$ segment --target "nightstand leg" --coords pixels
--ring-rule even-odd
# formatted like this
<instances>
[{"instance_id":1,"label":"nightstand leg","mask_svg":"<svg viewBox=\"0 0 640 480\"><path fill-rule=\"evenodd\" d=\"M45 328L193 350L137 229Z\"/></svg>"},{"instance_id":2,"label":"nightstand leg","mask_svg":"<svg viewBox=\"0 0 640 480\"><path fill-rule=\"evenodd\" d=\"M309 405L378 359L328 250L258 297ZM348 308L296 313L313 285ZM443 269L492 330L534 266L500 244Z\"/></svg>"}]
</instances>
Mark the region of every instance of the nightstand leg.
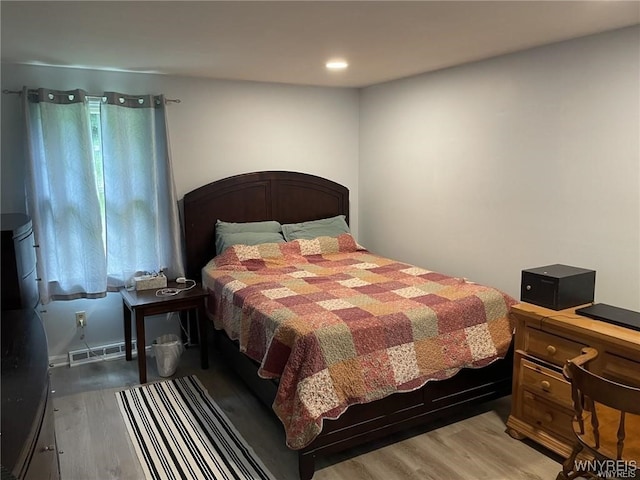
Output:
<instances>
[{"instance_id":1,"label":"nightstand leg","mask_svg":"<svg viewBox=\"0 0 640 480\"><path fill-rule=\"evenodd\" d=\"M139 376L140 383L143 384L147 382L146 358L144 314L140 310L136 310L135 314L136 320L137 349Z\"/></svg>"},{"instance_id":2,"label":"nightstand leg","mask_svg":"<svg viewBox=\"0 0 640 480\"><path fill-rule=\"evenodd\" d=\"M123 300L123 308L124 328L125 350L125 357L128 362L132 359L132 342L131 319L131 312Z\"/></svg>"},{"instance_id":3,"label":"nightstand leg","mask_svg":"<svg viewBox=\"0 0 640 480\"><path fill-rule=\"evenodd\" d=\"M198 334L200 347L201 363L201 369L208 369L209 364L208 361L208 346L207 323L207 319L203 300L199 305L196 312L198 320Z\"/></svg>"}]
</instances>

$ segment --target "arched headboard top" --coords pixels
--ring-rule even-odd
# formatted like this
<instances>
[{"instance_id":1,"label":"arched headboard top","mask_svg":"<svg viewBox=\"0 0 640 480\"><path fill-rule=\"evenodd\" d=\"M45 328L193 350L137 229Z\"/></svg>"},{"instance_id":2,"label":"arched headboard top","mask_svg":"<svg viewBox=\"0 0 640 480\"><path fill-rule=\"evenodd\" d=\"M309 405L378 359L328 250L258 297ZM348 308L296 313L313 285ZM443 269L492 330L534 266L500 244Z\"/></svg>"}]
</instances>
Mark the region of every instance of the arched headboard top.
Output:
<instances>
[{"instance_id":1,"label":"arched headboard top","mask_svg":"<svg viewBox=\"0 0 640 480\"><path fill-rule=\"evenodd\" d=\"M345 215L349 220L349 192L346 187L335 182L315 175L288 171L263 171L237 175L212 182L185 194L183 202L187 277L199 280L201 268L215 255L215 223L218 219L230 222L248 222L274 220L284 223L295 223L341 215Z\"/></svg>"}]
</instances>

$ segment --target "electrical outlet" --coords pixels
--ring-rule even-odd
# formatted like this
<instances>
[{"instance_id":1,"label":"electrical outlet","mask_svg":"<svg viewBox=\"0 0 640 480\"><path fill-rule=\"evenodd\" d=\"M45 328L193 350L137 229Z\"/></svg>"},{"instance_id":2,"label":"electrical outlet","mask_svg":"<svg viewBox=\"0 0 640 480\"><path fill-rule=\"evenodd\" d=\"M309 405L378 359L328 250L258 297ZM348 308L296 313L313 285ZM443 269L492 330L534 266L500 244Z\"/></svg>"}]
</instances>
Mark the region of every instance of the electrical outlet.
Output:
<instances>
[{"instance_id":1,"label":"electrical outlet","mask_svg":"<svg viewBox=\"0 0 640 480\"><path fill-rule=\"evenodd\" d=\"M86 325L86 312L84 311L80 311L75 313L76 319L76 324L78 328L85 327Z\"/></svg>"}]
</instances>

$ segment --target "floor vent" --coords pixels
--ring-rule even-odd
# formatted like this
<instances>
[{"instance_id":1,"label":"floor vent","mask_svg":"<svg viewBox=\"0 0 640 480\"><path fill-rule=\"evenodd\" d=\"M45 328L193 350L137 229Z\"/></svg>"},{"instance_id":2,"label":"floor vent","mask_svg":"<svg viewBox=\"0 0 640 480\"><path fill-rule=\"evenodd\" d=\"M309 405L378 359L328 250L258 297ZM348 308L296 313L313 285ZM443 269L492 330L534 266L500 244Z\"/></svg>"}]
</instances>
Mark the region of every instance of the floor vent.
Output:
<instances>
[{"instance_id":1,"label":"floor vent","mask_svg":"<svg viewBox=\"0 0 640 480\"><path fill-rule=\"evenodd\" d=\"M69 366L72 367L84 364L100 361L121 358L125 356L125 346L124 342L75 350L68 352ZM132 353L135 354L137 350L136 341L132 339Z\"/></svg>"}]
</instances>

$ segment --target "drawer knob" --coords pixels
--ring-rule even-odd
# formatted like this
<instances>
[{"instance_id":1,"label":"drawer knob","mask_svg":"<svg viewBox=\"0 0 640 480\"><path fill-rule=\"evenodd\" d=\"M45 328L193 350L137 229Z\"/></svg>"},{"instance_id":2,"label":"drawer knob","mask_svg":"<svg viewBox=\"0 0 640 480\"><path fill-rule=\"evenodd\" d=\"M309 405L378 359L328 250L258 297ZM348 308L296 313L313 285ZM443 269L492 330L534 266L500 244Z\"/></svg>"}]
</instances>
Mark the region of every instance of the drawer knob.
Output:
<instances>
[{"instance_id":1,"label":"drawer knob","mask_svg":"<svg viewBox=\"0 0 640 480\"><path fill-rule=\"evenodd\" d=\"M551 385L549 381L545 380L542 380L540 386L541 384L542 389L546 391L550 389Z\"/></svg>"},{"instance_id":2,"label":"drawer knob","mask_svg":"<svg viewBox=\"0 0 640 480\"><path fill-rule=\"evenodd\" d=\"M548 345L546 348L547 353L550 355L555 355L557 351L556 347L552 345Z\"/></svg>"},{"instance_id":3,"label":"drawer knob","mask_svg":"<svg viewBox=\"0 0 640 480\"><path fill-rule=\"evenodd\" d=\"M43 448L43 451L46 452L55 450L55 446L53 445L48 445Z\"/></svg>"},{"instance_id":4,"label":"drawer knob","mask_svg":"<svg viewBox=\"0 0 640 480\"><path fill-rule=\"evenodd\" d=\"M553 421L553 416L551 413L547 412L546 411L543 417L543 418L545 422L550 423Z\"/></svg>"}]
</instances>

